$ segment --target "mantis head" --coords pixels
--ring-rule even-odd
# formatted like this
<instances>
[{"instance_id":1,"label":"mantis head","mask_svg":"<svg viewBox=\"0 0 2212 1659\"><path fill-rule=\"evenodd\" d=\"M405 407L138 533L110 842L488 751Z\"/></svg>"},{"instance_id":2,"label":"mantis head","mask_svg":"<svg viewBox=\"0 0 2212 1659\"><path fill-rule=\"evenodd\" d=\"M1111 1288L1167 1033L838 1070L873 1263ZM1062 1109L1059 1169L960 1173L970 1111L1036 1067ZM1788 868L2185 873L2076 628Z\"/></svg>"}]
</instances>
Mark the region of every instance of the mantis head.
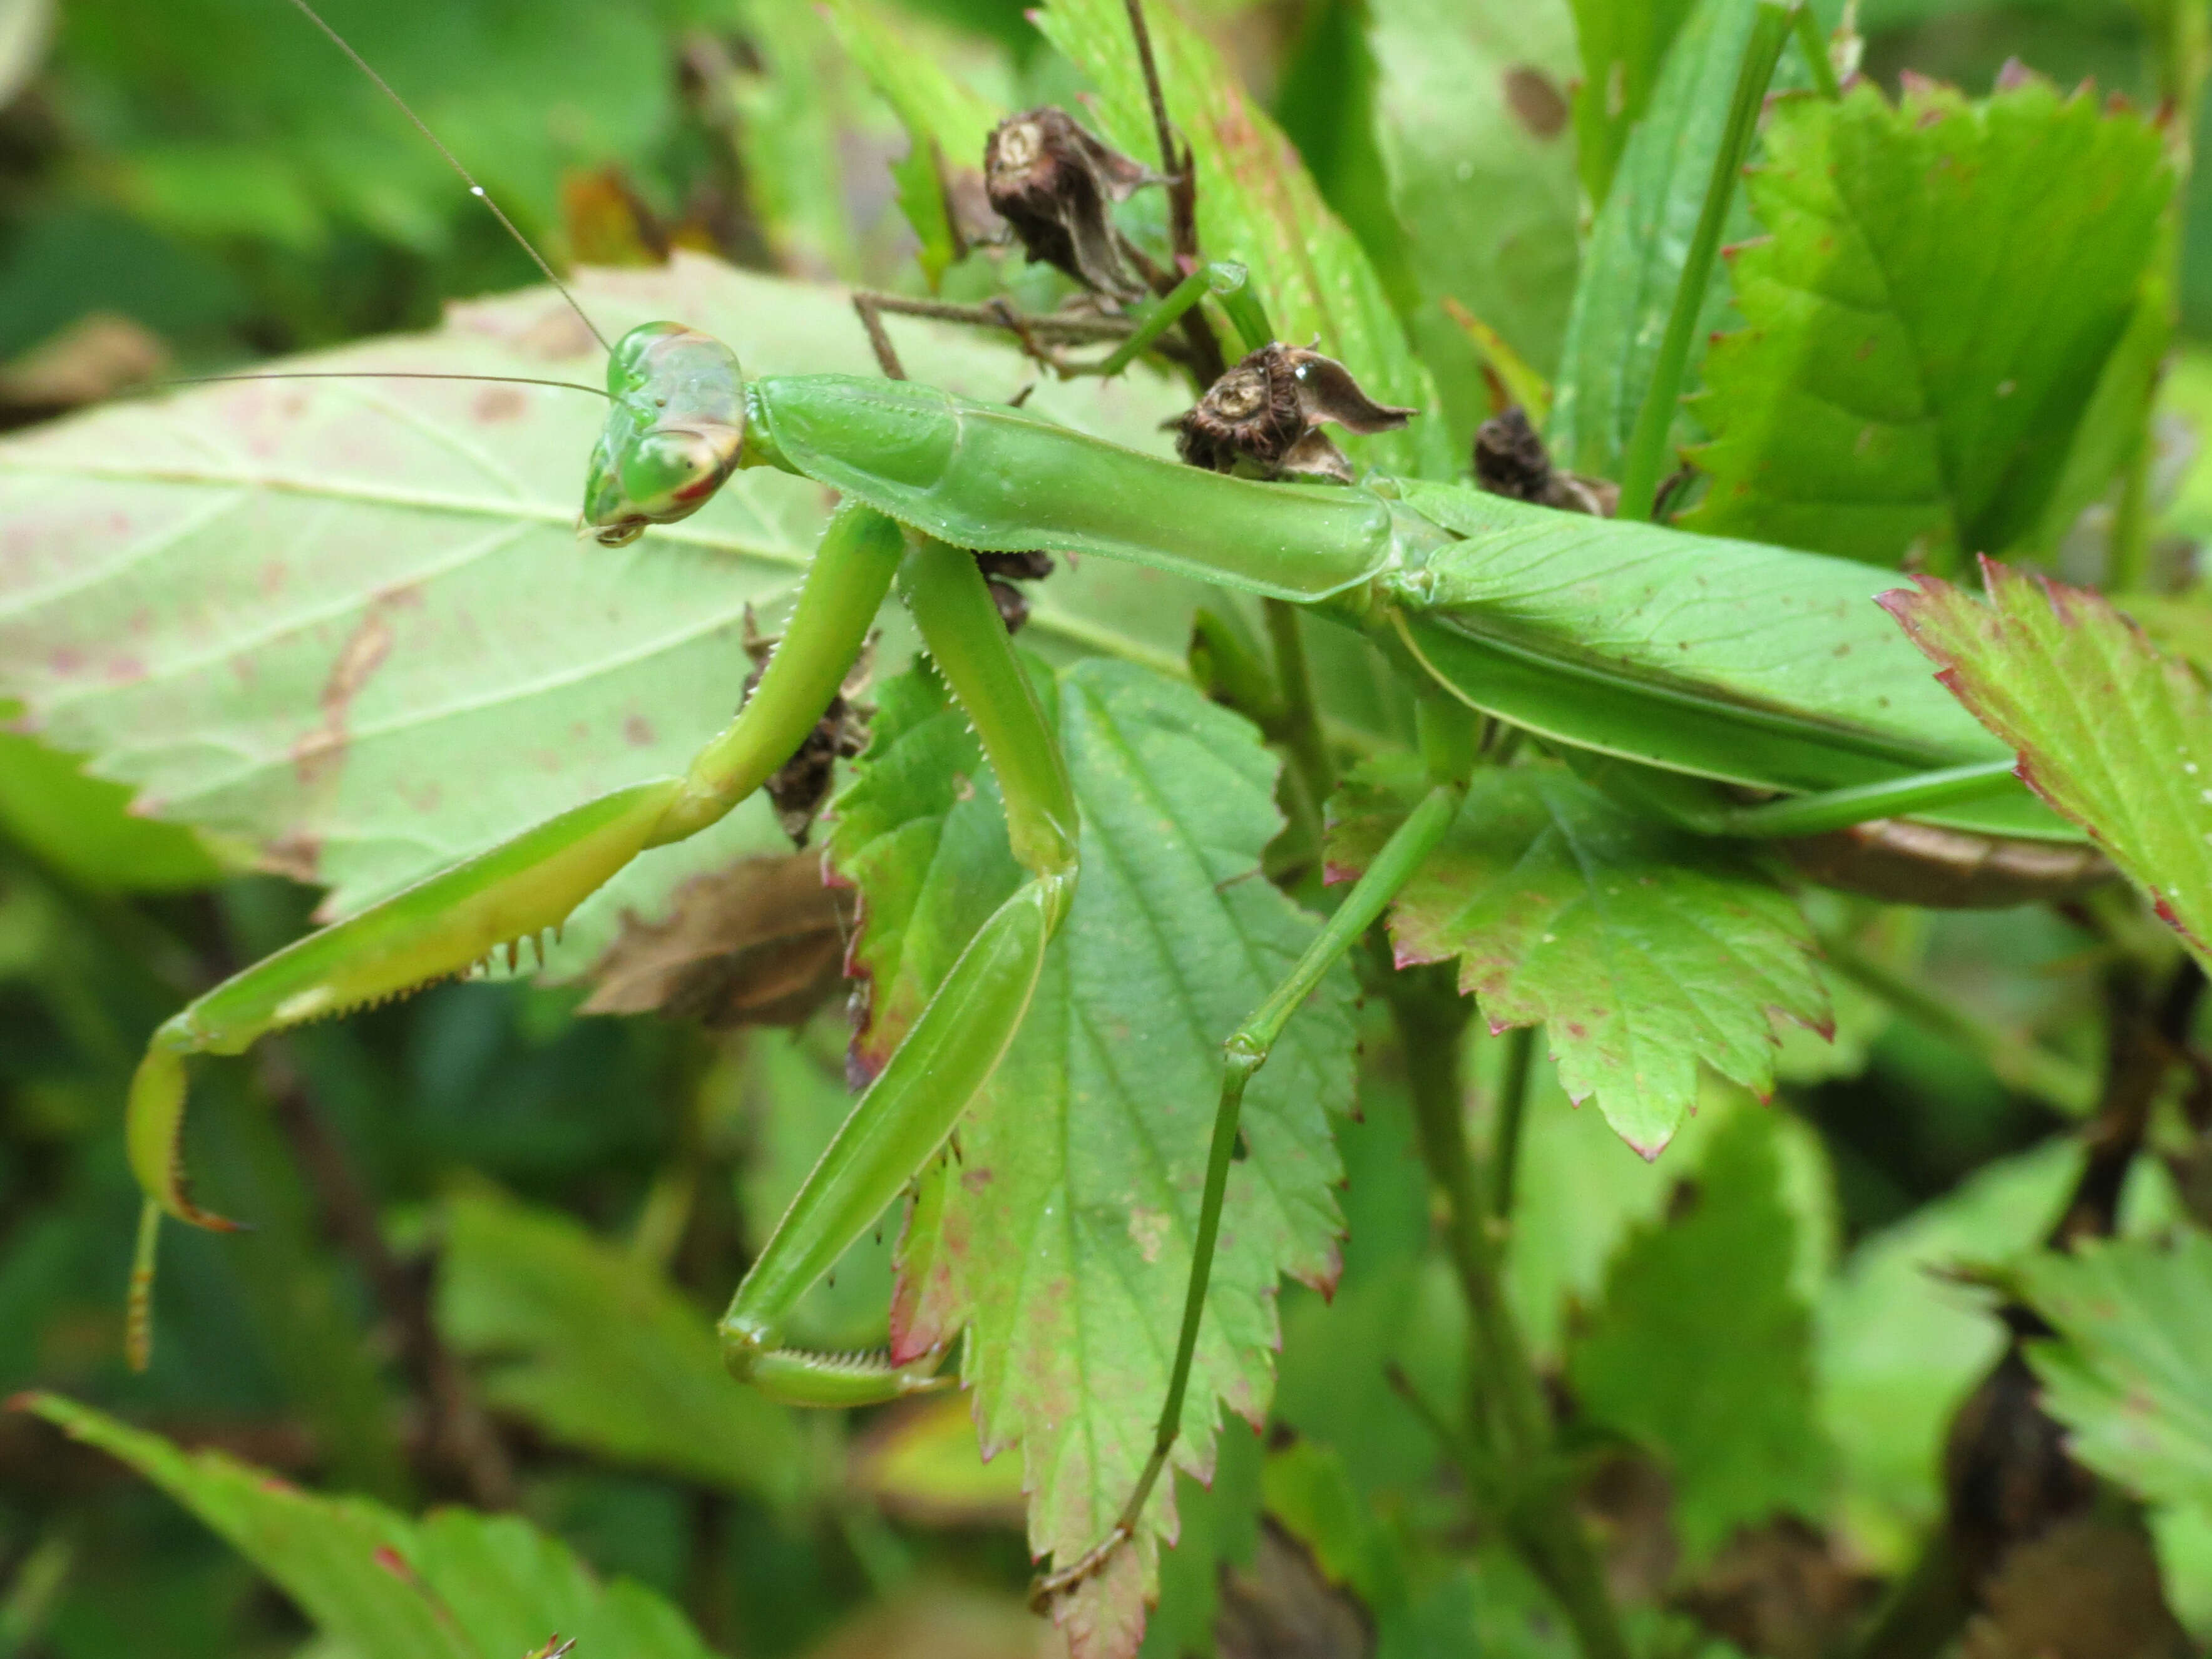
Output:
<instances>
[{"instance_id":1,"label":"mantis head","mask_svg":"<svg viewBox=\"0 0 2212 1659\"><path fill-rule=\"evenodd\" d=\"M639 325L617 342L608 359L608 387L612 410L590 461L582 524L604 546L622 546L635 540L649 524L675 523L699 510L725 483L738 463L744 431L744 385L739 363L731 349L709 336L673 322Z\"/></svg>"}]
</instances>

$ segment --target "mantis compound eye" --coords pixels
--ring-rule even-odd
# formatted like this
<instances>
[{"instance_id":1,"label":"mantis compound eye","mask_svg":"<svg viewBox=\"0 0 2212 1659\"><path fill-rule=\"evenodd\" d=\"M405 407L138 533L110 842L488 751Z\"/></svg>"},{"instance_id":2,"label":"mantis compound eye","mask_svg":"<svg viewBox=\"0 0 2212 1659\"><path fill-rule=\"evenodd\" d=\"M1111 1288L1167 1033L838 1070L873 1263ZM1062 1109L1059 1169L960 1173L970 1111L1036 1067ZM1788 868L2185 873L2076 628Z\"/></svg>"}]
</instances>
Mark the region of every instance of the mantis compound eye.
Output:
<instances>
[{"instance_id":1,"label":"mantis compound eye","mask_svg":"<svg viewBox=\"0 0 2212 1659\"><path fill-rule=\"evenodd\" d=\"M635 439L616 465L597 468L587 499L586 523L603 545L617 546L636 540L647 525L675 523L695 514L726 482L734 466L742 439L741 427L708 425L655 428Z\"/></svg>"}]
</instances>

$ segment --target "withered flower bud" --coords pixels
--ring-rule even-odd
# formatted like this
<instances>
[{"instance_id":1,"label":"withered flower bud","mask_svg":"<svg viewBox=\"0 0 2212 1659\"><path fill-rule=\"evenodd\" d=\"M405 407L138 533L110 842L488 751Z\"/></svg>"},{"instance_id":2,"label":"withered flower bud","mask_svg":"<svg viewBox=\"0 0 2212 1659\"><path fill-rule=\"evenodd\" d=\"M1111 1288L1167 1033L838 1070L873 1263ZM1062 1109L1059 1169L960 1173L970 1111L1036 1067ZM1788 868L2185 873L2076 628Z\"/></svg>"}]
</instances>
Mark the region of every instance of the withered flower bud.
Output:
<instances>
[{"instance_id":1,"label":"withered flower bud","mask_svg":"<svg viewBox=\"0 0 2212 1659\"><path fill-rule=\"evenodd\" d=\"M1224 374L1178 424L1177 452L1185 462L1223 472L1243 472L1264 477L1300 477L1352 483L1350 461L1319 427L1331 422L1358 434L1397 429L1419 410L1378 404L1366 396L1345 366L1313 350L1274 343L1254 351Z\"/></svg>"},{"instance_id":2,"label":"withered flower bud","mask_svg":"<svg viewBox=\"0 0 2212 1659\"><path fill-rule=\"evenodd\" d=\"M1480 425L1473 447L1475 483L1484 490L1518 500L1595 516L1614 516L1619 487L1605 481L1586 479L1554 468L1546 446L1522 407L1516 403Z\"/></svg>"},{"instance_id":3,"label":"withered flower bud","mask_svg":"<svg viewBox=\"0 0 2212 1659\"><path fill-rule=\"evenodd\" d=\"M1110 221L1109 210L1144 185L1162 182L1160 176L1100 143L1058 107L1045 106L1008 117L990 133L984 151L984 185L990 205L1018 237L1030 261L1050 264L1094 291L1127 303L1145 297L1148 290L1125 258L1122 240Z\"/></svg>"},{"instance_id":4,"label":"withered flower bud","mask_svg":"<svg viewBox=\"0 0 2212 1659\"><path fill-rule=\"evenodd\" d=\"M1018 634L1030 614L1028 599L1018 583L1042 580L1051 574L1054 568L1052 559L1043 550L1031 550L1015 552L978 552L974 555L1008 634Z\"/></svg>"},{"instance_id":5,"label":"withered flower bud","mask_svg":"<svg viewBox=\"0 0 2212 1659\"><path fill-rule=\"evenodd\" d=\"M857 700L871 677L875 641L871 637L820 720L787 762L763 786L775 810L778 823L797 848L806 847L813 821L829 794L837 759L858 757L866 747L873 708ZM756 664L745 684L741 702L749 699L759 684L777 641L758 635L750 605L745 611L744 646Z\"/></svg>"}]
</instances>

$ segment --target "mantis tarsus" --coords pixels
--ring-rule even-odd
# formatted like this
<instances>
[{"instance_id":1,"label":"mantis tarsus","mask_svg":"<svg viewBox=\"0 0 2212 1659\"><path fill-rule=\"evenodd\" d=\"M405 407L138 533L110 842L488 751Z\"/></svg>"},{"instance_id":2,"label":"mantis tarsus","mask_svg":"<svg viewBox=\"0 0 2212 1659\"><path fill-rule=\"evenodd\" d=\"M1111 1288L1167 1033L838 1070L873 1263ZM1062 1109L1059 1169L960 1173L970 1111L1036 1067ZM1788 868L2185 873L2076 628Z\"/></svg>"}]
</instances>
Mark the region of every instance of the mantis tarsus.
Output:
<instances>
[{"instance_id":1,"label":"mantis tarsus","mask_svg":"<svg viewBox=\"0 0 2212 1659\"><path fill-rule=\"evenodd\" d=\"M585 523L611 546L694 513L737 468L774 466L841 491L783 638L742 711L678 775L646 781L584 804L251 967L195 1001L157 1031L131 1092L130 1156L150 1198L139 1273L140 1331L159 1214L223 1227L188 1198L178 1156L189 1054L238 1052L268 1033L404 994L549 931L639 853L697 834L763 785L822 718L896 585L1000 781L1023 884L986 922L842 1127L744 1280L720 1327L732 1370L787 1401L860 1405L939 1385L936 1354L908 1362L817 1355L783 1346L780 1329L797 1299L883 1212L943 1145L1015 1036L1079 877L1079 823L1064 765L971 553L1050 549L1148 564L1299 606L1367 635L1419 691L1429 789L1276 993L1230 1038L1172 1381L1149 1462L1118 1523L1094 1552L1045 1581L1048 1591L1079 1579L1134 1528L1178 1434L1243 1090L1320 976L1363 935L1451 823L1477 758L1477 718L1504 723L1574 758L1601 787L1697 832L1730 836L1805 836L1909 811L1964 830L2069 838L2008 777L2010 757L1950 702L1869 599L1886 578L1840 562L1571 516L1451 485L1373 477L1354 486L1257 482L1115 448L1018 410L896 380L804 375L746 380L727 349L677 322L635 329L610 349L608 426L589 467ZM1100 369L1112 371L1211 294L1251 347L1268 343L1233 266L1196 266ZM1763 617L1788 620L1765 647L1744 635ZM1726 785L1788 797L1747 805Z\"/></svg>"}]
</instances>

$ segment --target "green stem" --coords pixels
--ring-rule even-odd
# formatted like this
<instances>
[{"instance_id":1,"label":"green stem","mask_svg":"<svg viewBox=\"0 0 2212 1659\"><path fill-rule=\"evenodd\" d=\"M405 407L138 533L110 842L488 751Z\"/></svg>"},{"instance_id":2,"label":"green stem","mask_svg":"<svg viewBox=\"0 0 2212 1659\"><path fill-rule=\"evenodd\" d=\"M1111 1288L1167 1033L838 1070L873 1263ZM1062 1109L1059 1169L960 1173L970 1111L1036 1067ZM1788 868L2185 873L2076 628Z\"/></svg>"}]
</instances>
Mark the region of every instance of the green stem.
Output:
<instances>
[{"instance_id":1,"label":"green stem","mask_svg":"<svg viewBox=\"0 0 2212 1659\"><path fill-rule=\"evenodd\" d=\"M1963 1048L1981 1060L2001 1082L2075 1119L2085 1116L2094 1106L2100 1088L2097 1078L2087 1069L1992 1023L1980 1019L1928 988L1865 955L1854 943L1838 935L1823 934L1820 940L1824 957L1839 973L1876 996L1914 1024Z\"/></svg>"},{"instance_id":2,"label":"green stem","mask_svg":"<svg viewBox=\"0 0 2212 1659\"><path fill-rule=\"evenodd\" d=\"M2146 586L2150 574L2151 517L2148 503L2149 477L2154 449L2149 426L2156 392L2154 385L2152 398L2145 400L2141 427L2122 476L2120 493L2112 520L2105 592L2116 595L2141 592Z\"/></svg>"},{"instance_id":3,"label":"green stem","mask_svg":"<svg viewBox=\"0 0 2212 1659\"><path fill-rule=\"evenodd\" d=\"M1629 1650L1595 1550L1571 1503L1541 1385L1505 1294L1482 1177L1465 1133L1459 1060L1460 1038L1471 1006L1464 1000L1424 987L1417 975L1392 975L1387 991L1401 1030L1422 1155L1432 1182L1447 1199L1447 1246L1469 1311L1474 1349L1471 1406L1482 1457L1498 1474L1508 1507L1499 1518L1508 1536L1555 1597L1586 1659L1627 1659Z\"/></svg>"},{"instance_id":4,"label":"green stem","mask_svg":"<svg viewBox=\"0 0 2212 1659\"><path fill-rule=\"evenodd\" d=\"M1093 1575L1133 1534L1182 1431L1184 1406L1206 1304L1228 1181L1239 1139L1242 1102L1251 1079L1261 1069L1285 1027L1331 969L1366 933L1449 829L1465 793L1462 781L1437 783L1391 836L1282 981L1224 1044L1224 1063L1175 1358L1151 1454L1114 1526L1102 1541L1075 1561L1040 1580L1031 1598L1036 1607Z\"/></svg>"},{"instance_id":5,"label":"green stem","mask_svg":"<svg viewBox=\"0 0 2212 1659\"><path fill-rule=\"evenodd\" d=\"M1497 1121L1493 1138L1492 1211L1501 1219L1510 1217L1512 1208L1517 1162L1529 1090L1538 1027L1532 1025L1512 1028L1506 1036L1506 1050L1498 1091Z\"/></svg>"},{"instance_id":6,"label":"green stem","mask_svg":"<svg viewBox=\"0 0 2212 1659\"><path fill-rule=\"evenodd\" d=\"M1104 376L1118 374L1208 295L1216 299L1231 319L1245 352L1267 344L1272 337L1266 312L1250 284L1247 267L1233 261L1214 261L1200 266L1186 276L1154 305L1136 329L1103 361L1080 372Z\"/></svg>"},{"instance_id":7,"label":"green stem","mask_svg":"<svg viewBox=\"0 0 2212 1659\"><path fill-rule=\"evenodd\" d=\"M2010 757L1945 769L1877 783L1824 792L1714 813L1706 833L1751 839L1787 838L1822 833L1880 818L1899 817L2003 792L2014 783L2017 762Z\"/></svg>"},{"instance_id":8,"label":"green stem","mask_svg":"<svg viewBox=\"0 0 2212 1659\"><path fill-rule=\"evenodd\" d=\"M1769 82L1792 27L1794 8L1771 0L1759 0L1758 13L1741 64L1727 122L1653 373L1625 458L1618 517L1636 522L1650 520L1690 353L1736 182L1750 146Z\"/></svg>"},{"instance_id":9,"label":"green stem","mask_svg":"<svg viewBox=\"0 0 2212 1659\"><path fill-rule=\"evenodd\" d=\"M1794 15L1794 29L1800 46L1808 64L1817 92L1832 102L1840 99L1841 90L1828 50L1828 43L1821 33L1809 5L1799 5Z\"/></svg>"},{"instance_id":10,"label":"green stem","mask_svg":"<svg viewBox=\"0 0 2212 1659\"><path fill-rule=\"evenodd\" d=\"M1322 732L1302 634L1298 607L1285 600L1271 598L1262 601L1281 700L1281 726L1285 749L1316 807L1328 800L1334 786L1334 770Z\"/></svg>"}]
</instances>

